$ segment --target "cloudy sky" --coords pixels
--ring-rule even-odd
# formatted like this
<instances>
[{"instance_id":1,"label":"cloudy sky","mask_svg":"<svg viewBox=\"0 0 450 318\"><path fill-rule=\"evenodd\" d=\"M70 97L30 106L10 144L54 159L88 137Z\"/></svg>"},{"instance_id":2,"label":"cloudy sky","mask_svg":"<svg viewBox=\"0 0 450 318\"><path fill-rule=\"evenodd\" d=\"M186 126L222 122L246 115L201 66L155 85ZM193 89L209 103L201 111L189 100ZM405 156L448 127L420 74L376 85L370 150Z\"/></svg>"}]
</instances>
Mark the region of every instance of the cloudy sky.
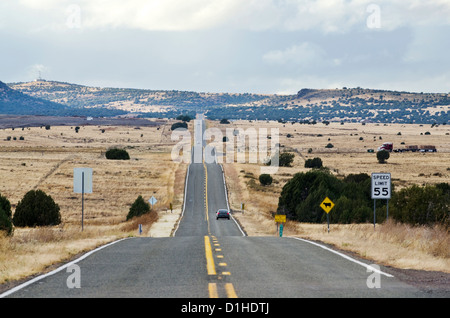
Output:
<instances>
[{"instance_id":1,"label":"cloudy sky","mask_svg":"<svg viewBox=\"0 0 450 318\"><path fill-rule=\"evenodd\" d=\"M193 0L0 0L0 80L4 82L21 82L34 80L40 74L45 79L102 87L122 87L169 90L189 90L203 92L295 93L302 88L340 88L344 86L424 92L450 92L450 0Z\"/></svg>"}]
</instances>

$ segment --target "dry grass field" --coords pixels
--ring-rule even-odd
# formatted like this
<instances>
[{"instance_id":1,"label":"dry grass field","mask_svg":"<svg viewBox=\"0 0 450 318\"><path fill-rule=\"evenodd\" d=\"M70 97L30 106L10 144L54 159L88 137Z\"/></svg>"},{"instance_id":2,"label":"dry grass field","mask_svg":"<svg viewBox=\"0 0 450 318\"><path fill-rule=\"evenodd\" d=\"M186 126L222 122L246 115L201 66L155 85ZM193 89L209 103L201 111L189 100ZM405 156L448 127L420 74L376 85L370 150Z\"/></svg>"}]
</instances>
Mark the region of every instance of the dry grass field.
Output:
<instances>
[{"instance_id":1,"label":"dry grass field","mask_svg":"<svg viewBox=\"0 0 450 318\"><path fill-rule=\"evenodd\" d=\"M40 189L50 195L60 207L63 222L59 226L47 228L16 228L12 238L0 238L0 284L39 272L56 262L62 261L82 252L119 238L138 235L138 224L143 224L144 235L152 235L152 229L158 219L164 221L170 203L173 203L175 212L180 210L183 201L184 179L187 165L173 162L171 158L171 151L174 143L171 139L170 124L168 120L165 125L150 127L102 126L81 126L79 132L75 133L75 127L64 126L47 129L38 127L0 130L0 193L11 201L13 213L16 205L29 190ZM79 167L93 167L93 194L85 194L84 209L84 232L81 231L81 194L73 193L73 169ZM153 195L158 201L151 216L125 222L130 206L140 194L147 200ZM132 158L128 161L114 161L105 159L105 151L111 147L125 148Z\"/></svg>"},{"instance_id":2,"label":"dry grass field","mask_svg":"<svg viewBox=\"0 0 450 318\"><path fill-rule=\"evenodd\" d=\"M275 122L256 122L238 121L227 125L209 122L209 126L221 129L224 136L227 128L240 128L244 130L250 128L279 128L281 151L295 152L294 167L280 167L277 173L272 175L273 183L269 186L261 186L258 179L261 172L261 164L248 164L248 157L245 163L228 163L223 159L231 209L235 211L235 215L249 235L276 235L276 226L272 216L276 211L278 204L278 198L283 186L295 173L309 171L304 166L305 159L320 157L333 174L342 177L352 173L390 172L396 189L414 184L423 185L450 181L450 127L445 125L437 127L414 125L388 124L390 125L337 123L312 125L290 124L283 124ZM373 224L331 225L329 234L326 225L302 224L295 222L288 222L285 227L284 235L291 235L324 242L386 265L403 268L450 272L450 238L448 230L438 227L414 227L390 223L377 225L375 231ZM368 153L367 149L376 149L384 142L394 142L394 148L401 148L407 145L436 145L438 153L392 153L386 164L379 164L374 153ZM215 144L221 152L222 143L216 140ZM330 149L324 147L330 142L335 146ZM241 211L241 203L245 203L245 211ZM425 135L428 130L431 134Z\"/></svg>"},{"instance_id":3,"label":"dry grass field","mask_svg":"<svg viewBox=\"0 0 450 318\"><path fill-rule=\"evenodd\" d=\"M0 193L9 199L14 208L28 190L40 189L51 195L60 206L63 222L60 226L45 228L16 228L12 238L0 237L0 283L3 287L14 281L49 269L52 264L67 260L76 255L116 239L137 235L138 224L144 224L144 235L153 237L170 236L181 210L187 164L174 163L171 158L171 149L176 142L171 141L170 120L163 125L151 127L99 126L82 126L78 133L70 126L53 127L49 130L38 127L0 130ZM260 165L247 163L223 163L231 207L249 235L275 235L275 224L271 215L277 208L279 194L283 186L295 173L308 170L303 167L305 159L319 156L335 175L344 176L352 173L391 172L397 188L414 184L424 184L450 181L450 139L448 126L435 127L414 125L338 124L340 123L309 125L238 121L228 125L207 121L208 127L226 128L279 128L282 150L296 152L293 168L279 168L270 187L259 186ZM449 233L439 228L414 228L389 224L378 225L375 232L372 225L332 225L330 234L325 231L326 226L287 222L285 233L328 243L384 264L401 267L449 272ZM387 164L379 165L374 154L367 153L367 149L376 149L382 142L394 142L394 147L415 144L437 145L438 153L393 153ZM73 170L77 167L93 167L93 193L85 195L84 232L81 231L81 195L73 193ZM131 205L140 194L146 199L155 196L158 200L153 214L126 222L125 218ZM105 159L104 154L109 147L123 147L130 153L131 161L113 161ZM174 213L167 212L171 201L174 207ZM323 146L331 142L335 148L327 149ZM240 203L245 203L245 212L240 211ZM219 141L215 141L216 147L223 144Z\"/></svg>"}]
</instances>

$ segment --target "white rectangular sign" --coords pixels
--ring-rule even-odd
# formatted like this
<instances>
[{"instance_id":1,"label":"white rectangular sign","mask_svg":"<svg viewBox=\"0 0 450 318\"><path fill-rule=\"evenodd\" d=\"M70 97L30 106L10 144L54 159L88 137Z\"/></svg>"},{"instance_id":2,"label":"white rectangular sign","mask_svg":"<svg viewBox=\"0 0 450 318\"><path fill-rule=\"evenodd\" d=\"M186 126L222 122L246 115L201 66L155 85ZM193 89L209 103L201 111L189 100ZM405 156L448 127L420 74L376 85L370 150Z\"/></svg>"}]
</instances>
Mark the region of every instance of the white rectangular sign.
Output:
<instances>
[{"instance_id":1,"label":"white rectangular sign","mask_svg":"<svg viewBox=\"0 0 450 318\"><path fill-rule=\"evenodd\" d=\"M372 178L371 195L372 199L391 199L391 174L389 173L372 173Z\"/></svg>"},{"instance_id":2,"label":"white rectangular sign","mask_svg":"<svg viewBox=\"0 0 450 318\"><path fill-rule=\"evenodd\" d=\"M91 168L74 168L74 192L77 193L92 193L92 181L93 169ZM84 190L83 187L83 178L84 180Z\"/></svg>"}]
</instances>

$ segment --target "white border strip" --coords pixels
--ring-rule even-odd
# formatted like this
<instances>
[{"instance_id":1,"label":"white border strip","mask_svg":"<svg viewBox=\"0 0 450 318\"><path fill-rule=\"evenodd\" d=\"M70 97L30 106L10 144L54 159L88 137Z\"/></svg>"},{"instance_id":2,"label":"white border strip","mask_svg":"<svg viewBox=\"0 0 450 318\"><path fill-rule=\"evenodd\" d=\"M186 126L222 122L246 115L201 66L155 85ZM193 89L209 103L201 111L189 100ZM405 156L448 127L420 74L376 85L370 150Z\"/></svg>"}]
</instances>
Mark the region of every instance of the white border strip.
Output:
<instances>
[{"instance_id":1,"label":"white border strip","mask_svg":"<svg viewBox=\"0 0 450 318\"><path fill-rule=\"evenodd\" d=\"M226 184L224 170L222 165L220 165L221 171L222 169L222 173L224 188L225 195L228 211L230 211L229 203L228 201L227 186ZM232 219L235 223L238 228L242 234L243 237L245 237L247 236L239 224L236 220L230 212L230 214Z\"/></svg>"},{"instance_id":2,"label":"white border strip","mask_svg":"<svg viewBox=\"0 0 450 318\"><path fill-rule=\"evenodd\" d=\"M179 227L179 225L184 216L185 209L187 196L187 188L190 171L191 164L189 164L188 167L186 175L185 183L184 198L183 208L180 216L177 222L176 227L172 235L172 237L174 237Z\"/></svg>"},{"instance_id":3,"label":"white border strip","mask_svg":"<svg viewBox=\"0 0 450 318\"><path fill-rule=\"evenodd\" d=\"M373 272L375 272L388 277L394 277L394 276L387 273L381 271L369 265L354 259L346 255L329 248L320 244L307 240L295 237L291 237L291 238L305 242L312 244L328 251L338 255L348 260L360 265Z\"/></svg>"},{"instance_id":4,"label":"white border strip","mask_svg":"<svg viewBox=\"0 0 450 318\"><path fill-rule=\"evenodd\" d=\"M85 254L79 258L64 265L48 273L41 275L30 280L7 291L2 294L0 294L0 298L3 298L8 296L36 282L45 278L53 275L67 268L72 265L77 263L97 252L103 249L122 241L127 239L128 238L124 238L107 244L100 247Z\"/></svg>"}]
</instances>

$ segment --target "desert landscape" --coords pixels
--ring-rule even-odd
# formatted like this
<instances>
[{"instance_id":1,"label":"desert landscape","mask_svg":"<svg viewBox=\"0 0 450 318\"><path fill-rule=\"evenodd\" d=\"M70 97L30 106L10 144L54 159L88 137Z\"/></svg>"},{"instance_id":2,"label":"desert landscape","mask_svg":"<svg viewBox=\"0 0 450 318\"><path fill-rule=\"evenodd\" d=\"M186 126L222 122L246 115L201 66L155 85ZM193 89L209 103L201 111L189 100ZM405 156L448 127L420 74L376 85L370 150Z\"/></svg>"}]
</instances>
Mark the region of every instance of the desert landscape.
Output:
<instances>
[{"instance_id":1,"label":"desert landscape","mask_svg":"<svg viewBox=\"0 0 450 318\"><path fill-rule=\"evenodd\" d=\"M450 139L448 126L442 125L438 127L429 125L377 124L346 123L342 125L338 123L309 125L260 121L235 121L228 125L209 122L209 126L221 129L224 137L227 129L240 129L244 131L251 127L256 128L278 128L280 135L280 150L295 153L293 167L280 167L277 173L272 176L274 180L270 186L261 186L258 180L261 164L239 163L223 163L229 193L230 207L234 212L234 216L242 224L248 235L278 235L273 217L277 209L279 196L284 185L295 173L309 171L304 167L305 159L320 157L333 174L343 178L350 174L381 172L391 172L395 190L415 184L422 185L450 182ZM351 251L362 257L390 266L412 269L449 272L450 264L450 239L448 230L439 226L433 227L412 227L391 222L377 225L375 232L372 224L331 225L330 233L327 233L327 225L307 224L289 221L285 226L284 235L297 236L330 244L342 250ZM438 150L434 153L392 153L386 164L379 164L376 158L376 153L369 153L367 149L377 149L383 142L394 142L394 148L403 148L407 145L435 145ZM219 140L214 142L218 149L224 149ZM330 149L324 147L331 142L334 147ZM245 203L245 211L241 210L241 203Z\"/></svg>"},{"instance_id":2,"label":"desert landscape","mask_svg":"<svg viewBox=\"0 0 450 318\"><path fill-rule=\"evenodd\" d=\"M77 134L74 126L51 126L48 130L44 127L31 127L0 130L0 193L10 200L13 212L16 205L29 190L39 189L51 196L60 207L62 223L56 227L34 228L15 228L13 238L0 238L0 283L22 278L44 270L49 266L113 240L138 234L138 225L143 224L143 235L152 235L151 226L158 218L159 213L167 214L169 203L173 203L173 213L168 213L167 217L178 215L183 202L184 182L187 165L173 162L171 158L171 151L174 143L170 138L170 120L156 125L142 126L81 126ZM81 194L73 193L73 168L88 167L93 168L93 193L84 195L84 232L81 231ZM140 194L147 200L154 196L158 201L154 207L155 213L125 222L126 218L131 205ZM126 149L131 158L126 161L106 160L105 155L106 150L115 147ZM173 222L167 230L164 235L170 235ZM164 231L165 218L161 217L160 222Z\"/></svg>"},{"instance_id":3,"label":"desert landscape","mask_svg":"<svg viewBox=\"0 0 450 318\"><path fill-rule=\"evenodd\" d=\"M54 227L36 228L16 228L13 237L0 237L0 283L6 286L31 275L48 270L55 264L66 261L79 254L111 241L126 237L139 235L138 225L143 224L143 235L154 237L169 237L181 213L187 164L172 162L171 151L177 141L172 141L170 128L173 120L158 120L153 126L112 126L92 125L80 126L77 134L74 126L8 128L0 129L0 193L10 200L13 209L28 190L40 189L51 195L61 208L62 224ZM259 184L260 164L244 163L223 163L230 204L234 216L249 236L276 236L276 225L273 219L282 187L295 173L309 170L303 167L306 158L320 157L333 174L343 177L351 173L391 172L396 189L413 184L431 184L450 181L450 139L448 126L389 124L336 123L311 125L284 123L273 121L236 121L226 125L215 121L207 121L207 126L221 129L225 135L226 129L279 128L281 150L295 153L293 167L280 167L271 186L264 187ZM296 236L323 242L386 265L403 268L448 272L450 267L449 239L448 230L437 227L411 227L390 223L377 225L375 232L372 224L332 225L330 233L326 232L326 224L305 224L289 221L285 227L285 235ZM378 164L375 153L369 153L367 149L375 149L388 140L396 149L408 145L436 145L437 153L393 153L385 165ZM93 194L85 194L84 211L84 231L81 231L81 195L73 192L73 170L77 167L93 167ZM140 194L147 200L153 195L158 201L152 214L125 222L129 207ZM128 161L112 161L105 158L106 150L113 147L125 148L132 158ZM220 140L214 140L213 144L220 150L223 145ZM329 143L333 143L333 149L324 148ZM245 203L245 210L241 211L241 203ZM171 202L174 210L168 210Z\"/></svg>"}]
</instances>

